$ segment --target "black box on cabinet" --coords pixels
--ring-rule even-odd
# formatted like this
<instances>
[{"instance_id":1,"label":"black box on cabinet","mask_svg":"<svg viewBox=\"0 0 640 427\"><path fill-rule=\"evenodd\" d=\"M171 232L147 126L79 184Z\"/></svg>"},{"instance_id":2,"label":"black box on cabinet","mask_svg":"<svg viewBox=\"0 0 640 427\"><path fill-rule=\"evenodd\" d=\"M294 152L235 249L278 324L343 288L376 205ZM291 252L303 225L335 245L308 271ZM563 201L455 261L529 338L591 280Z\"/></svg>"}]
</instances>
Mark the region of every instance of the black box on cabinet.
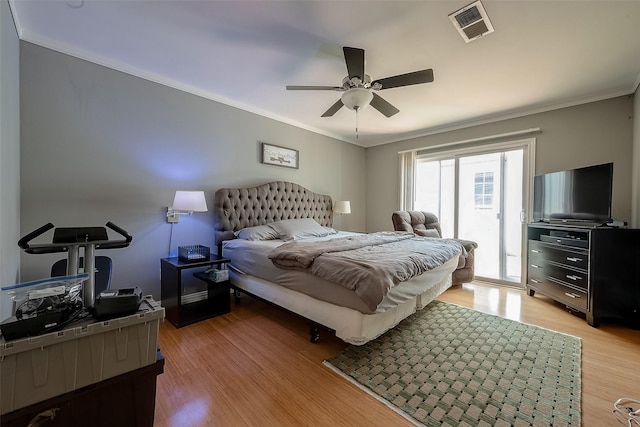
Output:
<instances>
[{"instance_id":1,"label":"black box on cabinet","mask_svg":"<svg viewBox=\"0 0 640 427\"><path fill-rule=\"evenodd\" d=\"M210 248L206 246L200 245L190 245L186 246L178 246L178 258L183 261L188 262L205 261L210 259Z\"/></svg>"},{"instance_id":2,"label":"black box on cabinet","mask_svg":"<svg viewBox=\"0 0 640 427\"><path fill-rule=\"evenodd\" d=\"M541 235L539 240L549 243L559 244L562 245L578 247L583 248L588 248L589 244L587 240L567 236L565 237L560 237L548 235Z\"/></svg>"}]
</instances>

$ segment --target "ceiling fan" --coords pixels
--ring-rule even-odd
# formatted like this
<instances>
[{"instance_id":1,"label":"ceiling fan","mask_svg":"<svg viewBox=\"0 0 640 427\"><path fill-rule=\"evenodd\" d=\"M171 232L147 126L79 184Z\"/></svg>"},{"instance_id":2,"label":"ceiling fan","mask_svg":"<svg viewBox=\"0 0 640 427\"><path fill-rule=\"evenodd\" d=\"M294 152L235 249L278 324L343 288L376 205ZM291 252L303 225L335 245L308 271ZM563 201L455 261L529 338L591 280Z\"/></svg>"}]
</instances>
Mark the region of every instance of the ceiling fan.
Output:
<instances>
[{"instance_id":1,"label":"ceiling fan","mask_svg":"<svg viewBox=\"0 0 640 427\"><path fill-rule=\"evenodd\" d=\"M352 110L358 111L370 105L387 117L391 117L399 112L397 108L375 93L375 91L418 84L434 82L433 69L427 69L389 77L372 81L371 77L364 72L364 66L365 50L351 47L343 47L348 76L343 79L341 86L286 86L286 90L330 90L344 92L339 100L323 113L321 117L329 117L334 115L343 105Z\"/></svg>"}]
</instances>

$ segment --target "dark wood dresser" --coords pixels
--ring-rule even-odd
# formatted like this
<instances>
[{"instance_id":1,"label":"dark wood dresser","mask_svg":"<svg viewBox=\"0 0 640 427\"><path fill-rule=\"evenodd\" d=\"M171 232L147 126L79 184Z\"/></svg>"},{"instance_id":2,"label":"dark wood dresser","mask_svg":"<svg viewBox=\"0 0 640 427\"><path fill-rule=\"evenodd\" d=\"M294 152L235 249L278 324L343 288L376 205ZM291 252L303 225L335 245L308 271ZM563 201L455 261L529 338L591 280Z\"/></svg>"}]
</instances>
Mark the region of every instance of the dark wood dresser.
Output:
<instances>
[{"instance_id":1,"label":"dark wood dresser","mask_svg":"<svg viewBox=\"0 0 640 427\"><path fill-rule=\"evenodd\" d=\"M640 328L640 230L551 224L543 223L530 223L527 228L528 241L527 270L527 290L530 296L534 296L536 292L546 295L576 311L585 313L588 324L597 327L604 318L622 321L634 328Z\"/></svg>"}]
</instances>

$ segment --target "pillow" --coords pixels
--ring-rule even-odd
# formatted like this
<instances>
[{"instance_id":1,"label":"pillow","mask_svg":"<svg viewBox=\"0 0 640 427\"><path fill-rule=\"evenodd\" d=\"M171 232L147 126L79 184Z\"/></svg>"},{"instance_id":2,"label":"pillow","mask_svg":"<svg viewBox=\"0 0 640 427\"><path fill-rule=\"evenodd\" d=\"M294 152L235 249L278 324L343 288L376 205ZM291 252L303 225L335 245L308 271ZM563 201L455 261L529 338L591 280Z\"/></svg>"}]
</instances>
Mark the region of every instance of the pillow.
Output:
<instances>
[{"instance_id":1,"label":"pillow","mask_svg":"<svg viewBox=\"0 0 640 427\"><path fill-rule=\"evenodd\" d=\"M279 238L278 233L272 228L267 225L258 225L260 226L247 227L237 231L233 233L237 238L245 240L271 240Z\"/></svg>"},{"instance_id":2,"label":"pillow","mask_svg":"<svg viewBox=\"0 0 640 427\"><path fill-rule=\"evenodd\" d=\"M324 227L320 225L314 220L310 218L303 218L299 219L292 219L275 222L268 225L276 231L280 239L287 241L296 240L312 237L323 237L328 235L337 233L337 231L329 227Z\"/></svg>"},{"instance_id":3,"label":"pillow","mask_svg":"<svg viewBox=\"0 0 640 427\"><path fill-rule=\"evenodd\" d=\"M417 235L425 237L433 237L437 238L441 237L438 232L437 229L414 229L414 233Z\"/></svg>"}]
</instances>

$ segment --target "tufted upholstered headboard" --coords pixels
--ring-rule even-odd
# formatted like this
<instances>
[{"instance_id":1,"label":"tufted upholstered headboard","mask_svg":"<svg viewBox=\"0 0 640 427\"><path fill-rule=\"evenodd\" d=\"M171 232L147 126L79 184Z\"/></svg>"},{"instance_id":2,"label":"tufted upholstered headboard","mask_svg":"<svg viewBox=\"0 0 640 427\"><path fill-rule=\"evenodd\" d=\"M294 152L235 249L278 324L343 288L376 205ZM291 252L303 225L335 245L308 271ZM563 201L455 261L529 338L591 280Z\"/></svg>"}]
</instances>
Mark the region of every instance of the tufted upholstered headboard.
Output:
<instances>
[{"instance_id":1,"label":"tufted upholstered headboard","mask_svg":"<svg viewBox=\"0 0 640 427\"><path fill-rule=\"evenodd\" d=\"M234 232L243 228L287 219L312 218L322 226L331 226L333 219L333 204L330 196L315 193L297 184L283 181L274 181L256 187L235 189L225 188L217 190L214 197L214 219L215 241L219 255L221 250L222 241L236 238Z\"/></svg>"}]
</instances>

